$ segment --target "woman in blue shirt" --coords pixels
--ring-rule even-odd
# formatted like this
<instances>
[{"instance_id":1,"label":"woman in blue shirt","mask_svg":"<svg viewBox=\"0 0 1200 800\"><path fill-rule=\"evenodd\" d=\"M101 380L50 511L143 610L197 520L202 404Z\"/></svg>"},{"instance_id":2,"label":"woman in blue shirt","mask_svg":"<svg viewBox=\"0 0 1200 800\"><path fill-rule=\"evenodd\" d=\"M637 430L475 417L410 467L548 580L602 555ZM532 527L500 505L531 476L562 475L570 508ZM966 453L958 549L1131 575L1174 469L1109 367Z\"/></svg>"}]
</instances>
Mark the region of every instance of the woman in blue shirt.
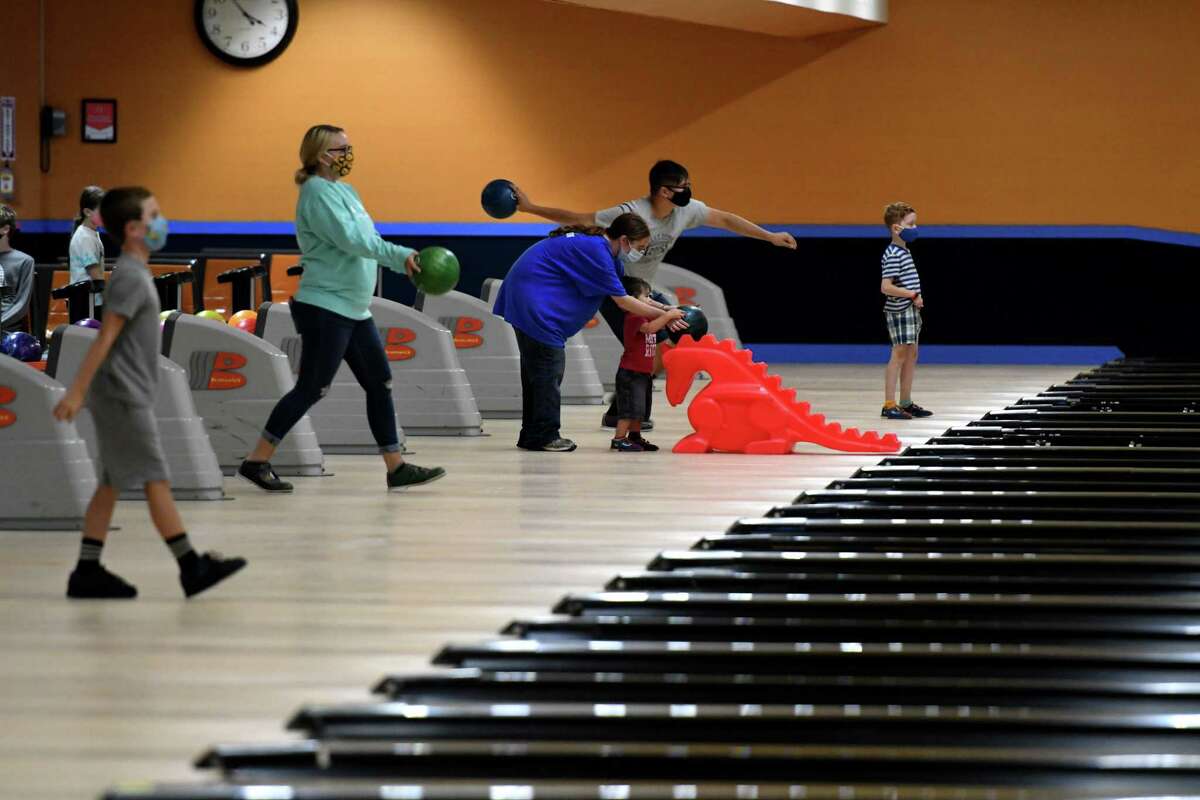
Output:
<instances>
[{"instance_id":1,"label":"woman in blue shirt","mask_svg":"<svg viewBox=\"0 0 1200 800\"><path fill-rule=\"evenodd\" d=\"M320 124L309 129L300 146L301 167L294 176L300 190L296 214L296 235L303 257L304 272L299 289L290 304L294 322L302 341L301 364L295 387L279 401L268 419L258 445L241 466L237 474L267 492L290 492L293 486L280 480L268 463L280 441L304 414L326 393L344 359L365 391L367 419L387 469L388 491L429 483L445 475L442 468L426 468L406 463L401 455L391 387L391 368L369 308L379 264L410 275L419 269L414 250L382 240L353 186L339 180L349 174L354 161L353 150L344 129Z\"/></svg>"},{"instance_id":2,"label":"woman in blue shirt","mask_svg":"<svg viewBox=\"0 0 1200 800\"><path fill-rule=\"evenodd\" d=\"M609 296L623 311L652 319L665 312L626 294L621 282L623 263L637 262L649 244L650 232L643 218L630 212L617 217L608 228L572 226L557 229L520 256L503 281L493 311L514 326L520 352L522 388L522 425L517 447L534 451L571 452L577 445L560 435L560 388L565 369L565 342L595 316L603 299Z\"/></svg>"}]
</instances>

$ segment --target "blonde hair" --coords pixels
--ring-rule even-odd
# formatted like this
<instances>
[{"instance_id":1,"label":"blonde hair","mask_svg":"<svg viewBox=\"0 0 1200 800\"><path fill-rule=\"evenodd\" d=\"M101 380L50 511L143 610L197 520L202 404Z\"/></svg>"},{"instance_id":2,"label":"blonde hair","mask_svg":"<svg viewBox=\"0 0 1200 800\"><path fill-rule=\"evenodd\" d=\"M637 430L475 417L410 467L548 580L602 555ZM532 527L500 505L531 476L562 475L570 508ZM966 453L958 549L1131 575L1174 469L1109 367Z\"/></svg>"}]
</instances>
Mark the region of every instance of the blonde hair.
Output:
<instances>
[{"instance_id":1,"label":"blonde hair","mask_svg":"<svg viewBox=\"0 0 1200 800\"><path fill-rule=\"evenodd\" d=\"M333 138L338 134L344 132L342 128L332 125L322 124L310 127L303 137L299 151L299 155L302 167L294 173L295 183L300 186L316 173L320 164L319 158L329 147Z\"/></svg>"},{"instance_id":2,"label":"blonde hair","mask_svg":"<svg viewBox=\"0 0 1200 800\"><path fill-rule=\"evenodd\" d=\"M884 223L890 229L893 224L901 224L907 215L915 212L915 208L906 202L894 202L886 207L884 213Z\"/></svg>"}]
</instances>

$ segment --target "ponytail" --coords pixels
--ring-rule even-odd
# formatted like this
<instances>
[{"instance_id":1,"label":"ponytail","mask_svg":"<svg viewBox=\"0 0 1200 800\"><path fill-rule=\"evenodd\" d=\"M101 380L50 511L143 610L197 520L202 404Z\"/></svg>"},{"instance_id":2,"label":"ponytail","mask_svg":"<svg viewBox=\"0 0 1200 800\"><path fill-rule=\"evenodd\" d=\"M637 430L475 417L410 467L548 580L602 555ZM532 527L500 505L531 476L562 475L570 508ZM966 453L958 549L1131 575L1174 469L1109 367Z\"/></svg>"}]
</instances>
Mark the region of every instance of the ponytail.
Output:
<instances>
[{"instance_id":1,"label":"ponytail","mask_svg":"<svg viewBox=\"0 0 1200 800\"><path fill-rule=\"evenodd\" d=\"M624 236L632 241L636 241L650 236L650 231L645 221L636 213L629 212L618 215L607 228L598 226L570 225L562 226L550 232L549 237L557 237L569 234L580 234L594 236L605 236L614 240Z\"/></svg>"},{"instance_id":2,"label":"ponytail","mask_svg":"<svg viewBox=\"0 0 1200 800\"><path fill-rule=\"evenodd\" d=\"M73 222L72 235L84 221L87 218L83 212L86 210L98 210L104 195L103 189L98 186L91 185L84 188L81 193L78 205L79 210Z\"/></svg>"}]
</instances>

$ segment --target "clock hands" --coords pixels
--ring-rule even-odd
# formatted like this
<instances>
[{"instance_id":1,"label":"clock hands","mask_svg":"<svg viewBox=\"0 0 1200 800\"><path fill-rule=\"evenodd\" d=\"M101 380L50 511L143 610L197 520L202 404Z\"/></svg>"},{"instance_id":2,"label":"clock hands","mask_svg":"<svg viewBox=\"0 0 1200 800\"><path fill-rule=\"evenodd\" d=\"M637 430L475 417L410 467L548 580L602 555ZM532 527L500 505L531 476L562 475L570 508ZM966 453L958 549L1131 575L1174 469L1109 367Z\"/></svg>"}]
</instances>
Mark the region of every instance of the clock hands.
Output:
<instances>
[{"instance_id":1,"label":"clock hands","mask_svg":"<svg viewBox=\"0 0 1200 800\"><path fill-rule=\"evenodd\" d=\"M233 0L234 3L248 21L253 25L264 25L265 23L247 12L238 0Z\"/></svg>"}]
</instances>

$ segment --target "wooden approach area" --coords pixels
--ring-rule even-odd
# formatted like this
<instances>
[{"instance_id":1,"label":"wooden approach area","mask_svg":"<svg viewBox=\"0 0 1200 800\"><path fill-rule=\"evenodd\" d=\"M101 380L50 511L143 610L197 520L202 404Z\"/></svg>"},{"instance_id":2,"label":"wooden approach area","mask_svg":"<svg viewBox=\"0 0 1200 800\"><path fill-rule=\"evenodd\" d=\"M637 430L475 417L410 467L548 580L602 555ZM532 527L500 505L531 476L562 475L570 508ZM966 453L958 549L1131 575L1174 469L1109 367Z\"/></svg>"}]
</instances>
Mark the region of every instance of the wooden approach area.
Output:
<instances>
[{"instance_id":1,"label":"wooden approach area","mask_svg":"<svg viewBox=\"0 0 1200 800\"><path fill-rule=\"evenodd\" d=\"M246 556L248 570L206 596L184 602L170 555L153 533L143 502L122 502L104 559L107 566L137 586L142 596L131 602L68 602L63 590L79 547L76 533L0 532L0 795L17 798L89 798L120 782L202 780L187 764L212 743L286 740L281 722L303 704L366 701L368 688L386 673L429 670L428 661L445 642L490 639L513 617L543 615L564 593L599 587L618 571L641 569L660 549L687 549L699 536L722 533L735 517L756 515L880 460L880 455L800 454L786 457L725 455L677 456L668 451L689 429L683 407L669 409L662 391L655 393L657 455L610 452L598 406L565 407L563 432L581 445L573 454L527 453L514 448L518 421L488 421L486 438L412 438L413 462L447 467L446 480L405 494L386 494L380 460L361 456L328 456L329 478L297 478L295 495L269 496L230 478L225 486L233 501L182 503L181 509L196 547ZM891 422L878 418L883 367L813 365L777 369L814 409L850 427L896 432L912 445L1076 375L1078 367L920 367L917 401L938 413L925 421ZM19 490L19 465L5 465L5 491Z\"/></svg>"}]
</instances>

